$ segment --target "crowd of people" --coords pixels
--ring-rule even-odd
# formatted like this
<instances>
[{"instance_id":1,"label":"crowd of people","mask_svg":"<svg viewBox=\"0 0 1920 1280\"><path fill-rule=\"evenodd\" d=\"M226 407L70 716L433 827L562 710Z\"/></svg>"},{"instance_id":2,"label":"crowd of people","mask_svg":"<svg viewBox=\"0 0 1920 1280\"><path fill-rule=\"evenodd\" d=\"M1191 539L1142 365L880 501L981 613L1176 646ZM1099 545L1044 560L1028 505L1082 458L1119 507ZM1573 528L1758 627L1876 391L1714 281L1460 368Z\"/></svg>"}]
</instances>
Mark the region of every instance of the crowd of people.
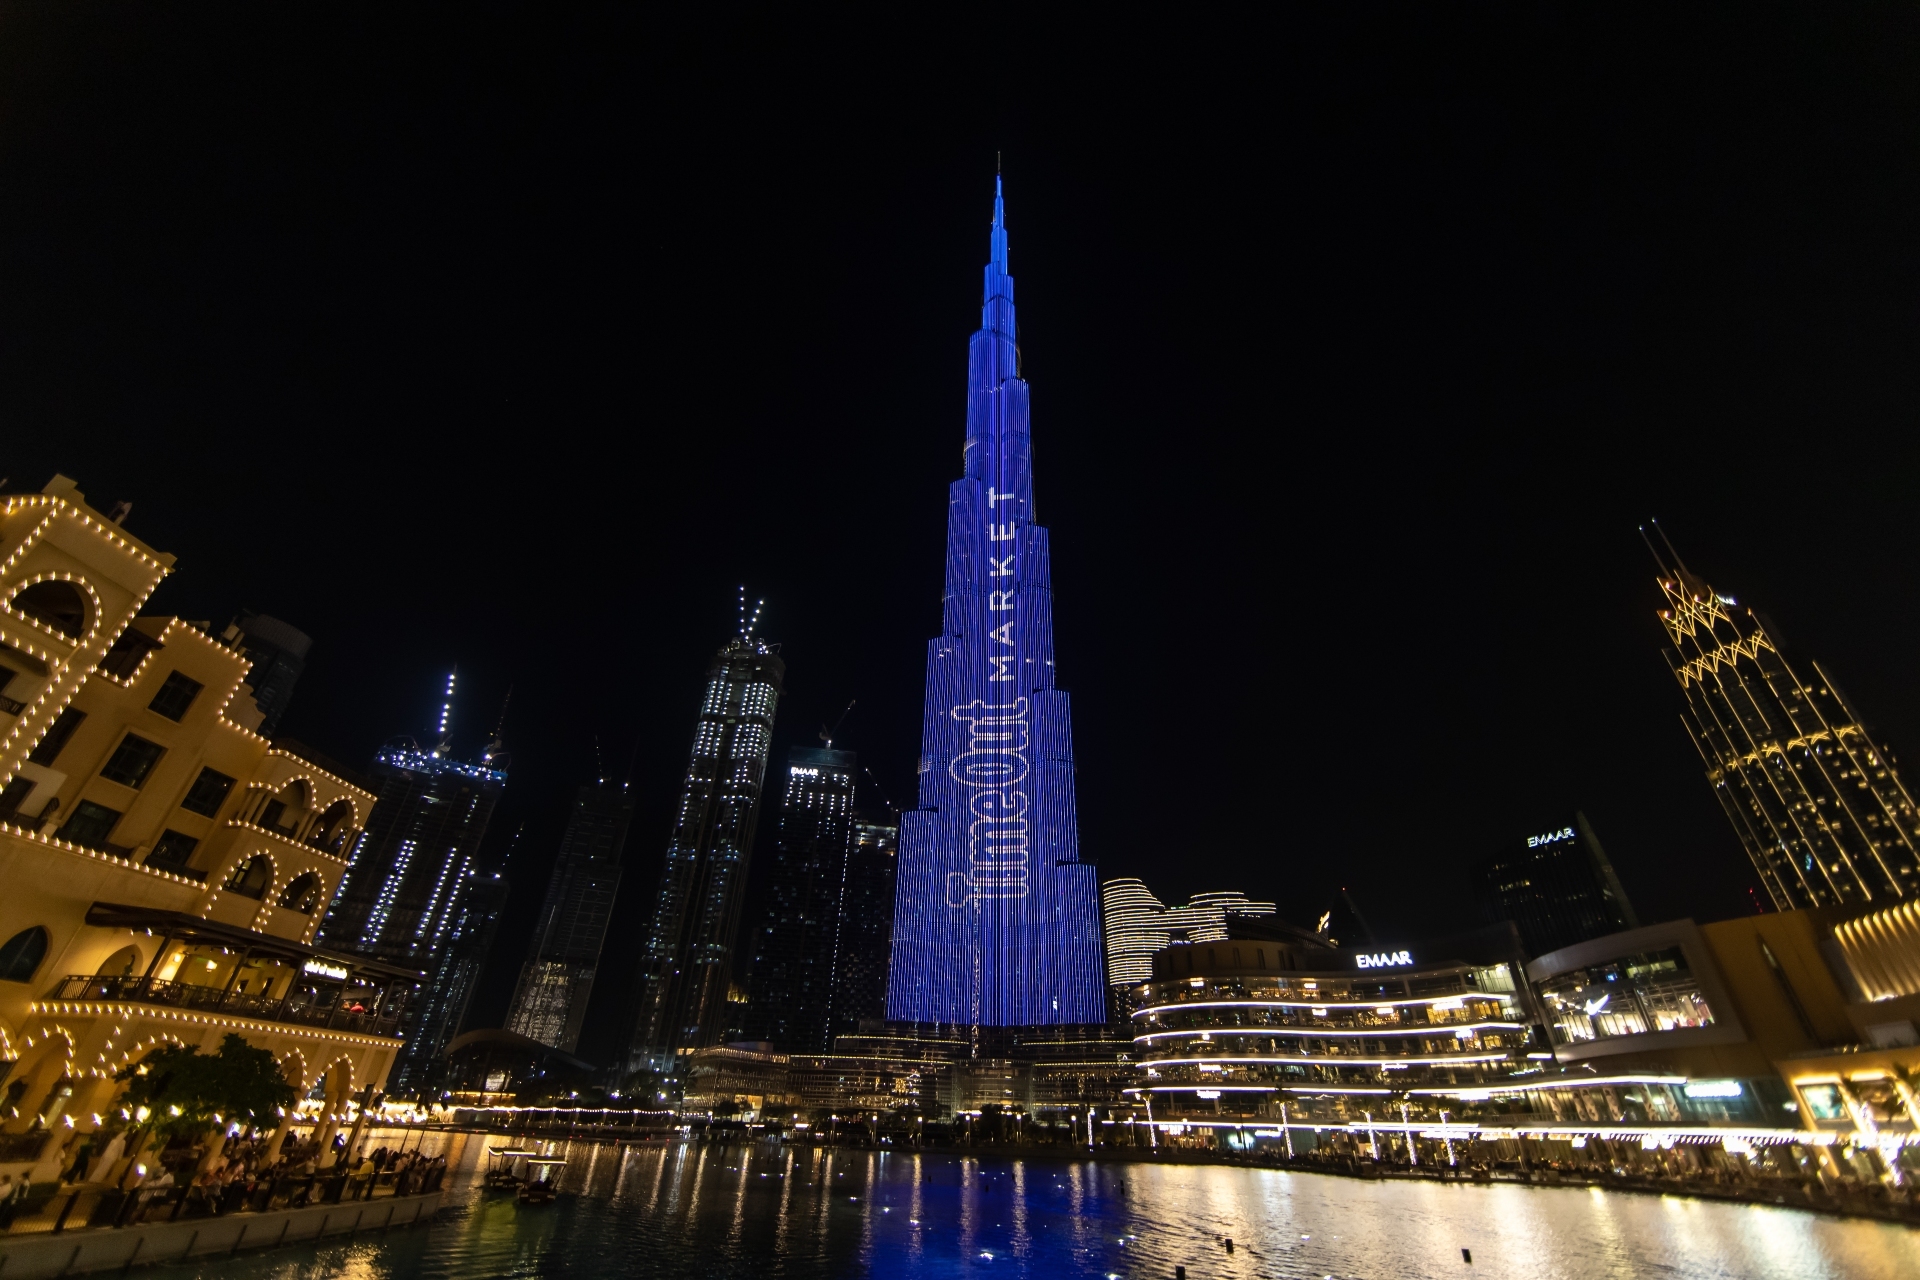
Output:
<instances>
[{"instance_id":1,"label":"crowd of people","mask_svg":"<svg viewBox=\"0 0 1920 1280\"><path fill-rule=\"evenodd\" d=\"M51 1215L55 1231L81 1226L125 1226L144 1222L372 1199L376 1194L402 1196L426 1194L439 1189L446 1172L445 1156L381 1147L354 1159L346 1152L346 1136L339 1134L324 1152L317 1143L290 1144L272 1159L264 1136L237 1137L210 1155L204 1143L176 1144L135 1161L123 1136L116 1135L77 1146L51 1200L36 1206L25 1178L0 1186L0 1232L11 1229L16 1219L30 1212Z\"/></svg>"}]
</instances>

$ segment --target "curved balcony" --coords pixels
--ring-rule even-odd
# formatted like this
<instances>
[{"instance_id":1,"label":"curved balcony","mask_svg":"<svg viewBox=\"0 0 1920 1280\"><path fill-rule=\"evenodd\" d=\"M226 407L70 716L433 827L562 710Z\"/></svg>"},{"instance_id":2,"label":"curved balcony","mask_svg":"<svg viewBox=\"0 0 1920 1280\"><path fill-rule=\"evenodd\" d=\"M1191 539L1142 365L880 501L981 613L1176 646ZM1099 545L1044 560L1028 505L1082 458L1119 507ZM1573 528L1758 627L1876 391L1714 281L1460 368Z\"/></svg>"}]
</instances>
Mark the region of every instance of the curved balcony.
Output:
<instances>
[{"instance_id":1,"label":"curved balcony","mask_svg":"<svg viewBox=\"0 0 1920 1280\"><path fill-rule=\"evenodd\" d=\"M230 992L220 988L131 976L99 976L73 975L63 979L43 998L49 1002L138 1004L327 1029L356 1034L398 1038L401 1018L365 1012L357 1013L303 991L278 1000Z\"/></svg>"}]
</instances>

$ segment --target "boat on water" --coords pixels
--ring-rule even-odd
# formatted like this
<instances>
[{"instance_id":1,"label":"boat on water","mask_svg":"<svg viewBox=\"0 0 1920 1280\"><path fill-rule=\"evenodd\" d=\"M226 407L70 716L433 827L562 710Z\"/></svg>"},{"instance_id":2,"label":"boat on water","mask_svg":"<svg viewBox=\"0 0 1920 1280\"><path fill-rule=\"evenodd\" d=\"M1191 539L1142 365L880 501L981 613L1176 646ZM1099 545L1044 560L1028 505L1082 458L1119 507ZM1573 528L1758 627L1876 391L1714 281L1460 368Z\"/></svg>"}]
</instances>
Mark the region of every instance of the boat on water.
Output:
<instances>
[{"instance_id":1,"label":"boat on water","mask_svg":"<svg viewBox=\"0 0 1920 1280\"><path fill-rule=\"evenodd\" d=\"M527 1160L528 1176L520 1183L516 1194L519 1203L541 1205L551 1203L557 1196L557 1171L567 1163L564 1159L552 1157L540 1157Z\"/></svg>"},{"instance_id":2,"label":"boat on water","mask_svg":"<svg viewBox=\"0 0 1920 1280\"><path fill-rule=\"evenodd\" d=\"M484 1178L485 1189L497 1191L513 1190L520 1186L524 1178L520 1170L520 1160L538 1157L543 1153L537 1150L512 1147L495 1147L488 1150L489 1166Z\"/></svg>"}]
</instances>

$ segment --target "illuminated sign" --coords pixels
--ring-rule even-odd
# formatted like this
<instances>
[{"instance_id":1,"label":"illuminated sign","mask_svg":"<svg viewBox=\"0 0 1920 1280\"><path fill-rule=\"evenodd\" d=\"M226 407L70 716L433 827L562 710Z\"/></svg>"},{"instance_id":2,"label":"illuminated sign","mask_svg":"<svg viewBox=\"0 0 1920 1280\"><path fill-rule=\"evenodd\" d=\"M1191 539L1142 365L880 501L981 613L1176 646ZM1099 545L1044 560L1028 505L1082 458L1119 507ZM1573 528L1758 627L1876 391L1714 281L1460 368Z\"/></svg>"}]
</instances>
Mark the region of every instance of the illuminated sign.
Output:
<instances>
[{"instance_id":1,"label":"illuminated sign","mask_svg":"<svg viewBox=\"0 0 1920 1280\"><path fill-rule=\"evenodd\" d=\"M310 975L325 977L338 980L345 980L350 972L345 966L329 963L319 959L309 959L303 967L304 972Z\"/></svg>"},{"instance_id":2,"label":"illuminated sign","mask_svg":"<svg viewBox=\"0 0 1920 1280\"><path fill-rule=\"evenodd\" d=\"M1564 828L1559 831L1528 837L1527 844L1529 848L1533 848L1573 839L1575 835L1574 829L1570 826Z\"/></svg>"},{"instance_id":3,"label":"illuminated sign","mask_svg":"<svg viewBox=\"0 0 1920 1280\"><path fill-rule=\"evenodd\" d=\"M1396 952L1386 953L1360 954L1355 957L1357 966L1364 969L1410 965L1414 962L1409 951L1401 950Z\"/></svg>"},{"instance_id":4,"label":"illuminated sign","mask_svg":"<svg viewBox=\"0 0 1920 1280\"><path fill-rule=\"evenodd\" d=\"M1216 1089L1200 1089L1195 1091L1196 1097L1203 1099L1218 1099L1221 1095L1221 1091Z\"/></svg>"},{"instance_id":5,"label":"illuminated sign","mask_svg":"<svg viewBox=\"0 0 1920 1280\"><path fill-rule=\"evenodd\" d=\"M1730 1080L1709 1080L1690 1083L1685 1086L1684 1092L1688 1098L1737 1098L1743 1096L1743 1089L1740 1081Z\"/></svg>"}]
</instances>

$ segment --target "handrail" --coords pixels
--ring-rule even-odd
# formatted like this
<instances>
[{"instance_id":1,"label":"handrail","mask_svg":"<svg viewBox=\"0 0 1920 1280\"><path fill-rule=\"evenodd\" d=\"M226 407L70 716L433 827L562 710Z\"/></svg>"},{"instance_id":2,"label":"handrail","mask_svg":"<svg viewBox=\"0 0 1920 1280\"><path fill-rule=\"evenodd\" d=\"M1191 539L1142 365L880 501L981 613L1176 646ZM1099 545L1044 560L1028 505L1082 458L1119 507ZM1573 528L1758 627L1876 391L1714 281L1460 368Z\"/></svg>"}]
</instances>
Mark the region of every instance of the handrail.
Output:
<instances>
[{"instance_id":1,"label":"handrail","mask_svg":"<svg viewBox=\"0 0 1920 1280\"><path fill-rule=\"evenodd\" d=\"M134 976L74 975L62 979L45 999L64 1002L117 1001L224 1013L233 1016L340 1030L360 1034L399 1038L400 1018L352 1011L290 997L276 1000L187 983Z\"/></svg>"}]
</instances>

